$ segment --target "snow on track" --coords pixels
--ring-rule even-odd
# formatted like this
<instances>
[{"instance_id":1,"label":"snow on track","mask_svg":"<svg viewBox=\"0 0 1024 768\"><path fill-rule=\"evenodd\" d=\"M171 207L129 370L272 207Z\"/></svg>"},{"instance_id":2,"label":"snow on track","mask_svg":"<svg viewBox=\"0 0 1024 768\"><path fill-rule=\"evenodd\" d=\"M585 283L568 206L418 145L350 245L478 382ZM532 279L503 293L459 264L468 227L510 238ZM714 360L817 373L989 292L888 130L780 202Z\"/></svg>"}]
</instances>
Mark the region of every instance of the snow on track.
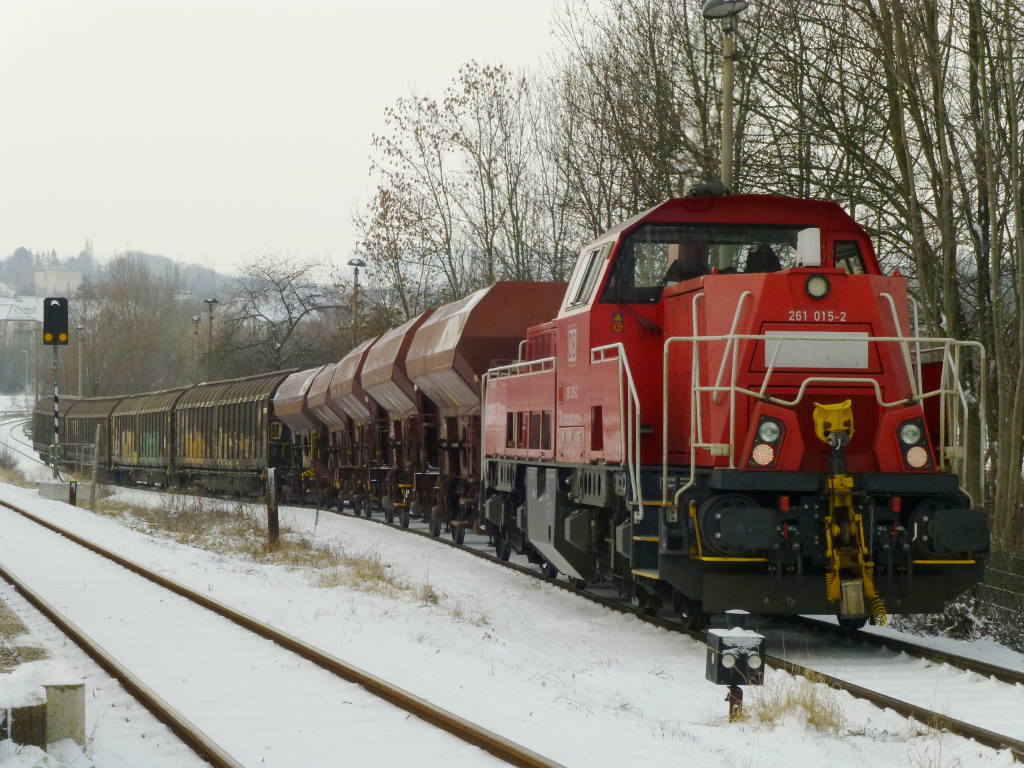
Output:
<instances>
[{"instance_id":1,"label":"snow on track","mask_svg":"<svg viewBox=\"0 0 1024 768\"><path fill-rule=\"evenodd\" d=\"M0 508L0 548L5 566L15 572L243 764L273 767L348 765L401 766L471 766L504 765L499 760L420 721L351 684L193 604L122 569L6 509Z\"/></svg>"},{"instance_id":2,"label":"snow on track","mask_svg":"<svg viewBox=\"0 0 1024 768\"><path fill-rule=\"evenodd\" d=\"M724 691L704 681L704 646L607 610L537 581L458 551L384 526L310 510L282 507L282 520L353 552L377 551L406 582L432 585L442 597L437 605L422 604L411 598L388 598L344 588L314 588L310 574L218 555L131 530L118 521L38 498L34 492L0 485L0 496L229 604L568 766L608 767L642 763L653 766L785 766L789 768L854 765L903 766L941 750L944 765L956 759L962 767L1012 765L1011 757L944 734L918 735L920 728L893 714L837 693L849 726L836 736L819 733L795 718L775 727L724 724ZM159 504L156 493L120 490L117 499ZM340 723L333 723L335 744L346 744ZM769 685L786 676L769 672ZM748 690L748 702L759 694Z\"/></svg>"}]
</instances>

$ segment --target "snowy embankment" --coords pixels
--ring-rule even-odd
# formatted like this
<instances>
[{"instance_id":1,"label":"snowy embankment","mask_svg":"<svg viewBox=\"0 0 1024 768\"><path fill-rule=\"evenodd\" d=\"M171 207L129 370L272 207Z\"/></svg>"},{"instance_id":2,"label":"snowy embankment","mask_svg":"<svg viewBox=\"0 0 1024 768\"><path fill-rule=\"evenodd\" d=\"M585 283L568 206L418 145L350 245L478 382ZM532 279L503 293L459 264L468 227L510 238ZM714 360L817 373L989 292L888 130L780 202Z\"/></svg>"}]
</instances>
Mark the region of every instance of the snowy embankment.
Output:
<instances>
[{"instance_id":1,"label":"snowy embankment","mask_svg":"<svg viewBox=\"0 0 1024 768\"><path fill-rule=\"evenodd\" d=\"M40 499L31 491L0 486L0 495L121 553L215 597L567 765L743 766L887 765L1010 765L1011 759L955 737L935 733L841 693L833 694L839 713L836 731L816 731L797 707L783 713L774 728L754 720L732 725L725 722L724 692L704 680L705 649L701 644L599 607L537 581L466 554L396 530L330 514L283 508L284 523L351 553L376 552L387 564L392 578L417 588L394 594L346 584L323 588L315 573L209 552L130 529L118 521ZM121 490L116 497L146 504L159 503L154 493ZM791 683L785 674L769 673L765 695ZM762 692L748 691L748 702L755 703ZM68 573L69 583L82 578Z\"/></svg>"}]
</instances>

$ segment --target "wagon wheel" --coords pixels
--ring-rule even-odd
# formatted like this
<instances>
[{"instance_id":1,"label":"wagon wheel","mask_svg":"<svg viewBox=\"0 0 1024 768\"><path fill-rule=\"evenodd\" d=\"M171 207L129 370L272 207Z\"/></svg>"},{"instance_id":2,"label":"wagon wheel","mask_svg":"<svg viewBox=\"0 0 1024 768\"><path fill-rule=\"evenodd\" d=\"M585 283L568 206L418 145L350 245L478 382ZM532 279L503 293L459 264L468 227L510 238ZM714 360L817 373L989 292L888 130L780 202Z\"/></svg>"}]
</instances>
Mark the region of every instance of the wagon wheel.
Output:
<instances>
[{"instance_id":1,"label":"wagon wheel","mask_svg":"<svg viewBox=\"0 0 1024 768\"><path fill-rule=\"evenodd\" d=\"M440 535L442 524L440 520L432 513L429 518L429 529L431 536L436 537Z\"/></svg>"},{"instance_id":2,"label":"wagon wheel","mask_svg":"<svg viewBox=\"0 0 1024 768\"><path fill-rule=\"evenodd\" d=\"M463 525L455 525L456 521L452 521L451 532L452 540L457 544L461 545L464 543L466 532L466 527Z\"/></svg>"},{"instance_id":3,"label":"wagon wheel","mask_svg":"<svg viewBox=\"0 0 1024 768\"><path fill-rule=\"evenodd\" d=\"M364 496L362 502L363 507L362 511L365 518L370 519L372 516L372 504L371 500L369 496Z\"/></svg>"},{"instance_id":4,"label":"wagon wheel","mask_svg":"<svg viewBox=\"0 0 1024 768\"><path fill-rule=\"evenodd\" d=\"M500 561L507 562L510 558L512 549L510 537L507 533L500 532L494 533L494 543L496 556Z\"/></svg>"},{"instance_id":5,"label":"wagon wheel","mask_svg":"<svg viewBox=\"0 0 1024 768\"><path fill-rule=\"evenodd\" d=\"M415 512L417 502L413 501L410 505L401 507L399 509L399 523L402 528L407 529L409 526L411 513Z\"/></svg>"},{"instance_id":6,"label":"wagon wheel","mask_svg":"<svg viewBox=\"0 0 1024 768\"><path fill-rule=\"evenodd\" d=\"M545 561L541 567L542 573L545 578L552 579L556 578L558 574L558 570L556 566L547 561Z\"/></svg>"},{"instance_id":7,"label":"wagon wheel","mask_svg":"<svg viewBox=\"0 0 1024 768\"><path fill-rule=\"evenodd\" d=\"M846 632L850 632L851 633L864 627L868 621L868 617L845 618L837 617L840 628Z\"/></svg>"},{"instance_id":8,"label":"wagon wheel","mask_svg":"<svg viewBox=\"0 0 1024 768\"><path fill-rule=\"evenodd\" d=\"M386 524L393 524L395 515L395 510L394 505L390 504L384 506L384 516Z\"/></svg>"}]
</instances>

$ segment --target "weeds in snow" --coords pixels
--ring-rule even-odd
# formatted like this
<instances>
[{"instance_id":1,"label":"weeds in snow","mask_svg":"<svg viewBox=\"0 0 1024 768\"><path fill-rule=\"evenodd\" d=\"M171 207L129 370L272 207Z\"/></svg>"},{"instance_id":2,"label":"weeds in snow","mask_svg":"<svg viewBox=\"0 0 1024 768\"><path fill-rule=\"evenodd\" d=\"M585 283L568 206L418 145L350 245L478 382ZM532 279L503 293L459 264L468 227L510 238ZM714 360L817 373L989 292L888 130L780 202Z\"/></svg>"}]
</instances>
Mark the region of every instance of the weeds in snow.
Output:
<instances>
[{"instance_id":1,"label":"weeds in snow","mask_svg":"<svg viewBox=\"0 0 1024 768\"><path fill-rule=\"evenodd\" d=\"M845 729L846 721L834 690L814 678L796 677L770 681L757 691L756 698L742 710L741 719L750 722L757 722L770 727L774 727L791 718L803 720L811 727L821 732L836 734Z\"/></svg>"},{"instance_id":2,"label":"weeds in snow","mask_svg":"<svg viewBox=\"0 0 1024 768\"><path fill-rule=\"evenodd\" d=\"M13 453L7 445L0 445L0 482L21 487L33 487L32 483L28 482L17 468L17 462Z\"/></svg>"},{"instance_id":3,"label":"weeds in snow","mask_svg":"<svg viewBox=\"0 0 1024 768\"><path fill-rule=\"evenodd\" d=\"M486 613L469 610L436 588L429 579L421 584L413 584L399 577L394 568L375 551L354 553L337 544L319 542L282 522L278 546L271 547L267 540L265 515L260 507L242 502L228 502L181 494L164 494L158 504L152 507L105 499L97 504L97 513L125 520L131 526L152 534L166 536L179 543L204 549L218 554L239 556L266 565L276 565L311 572L311 583L322 588L344 587L388 598L408 597L428 607L437 606L455 621L476 626L489 625Z\"/></svg>"}]
</instances>

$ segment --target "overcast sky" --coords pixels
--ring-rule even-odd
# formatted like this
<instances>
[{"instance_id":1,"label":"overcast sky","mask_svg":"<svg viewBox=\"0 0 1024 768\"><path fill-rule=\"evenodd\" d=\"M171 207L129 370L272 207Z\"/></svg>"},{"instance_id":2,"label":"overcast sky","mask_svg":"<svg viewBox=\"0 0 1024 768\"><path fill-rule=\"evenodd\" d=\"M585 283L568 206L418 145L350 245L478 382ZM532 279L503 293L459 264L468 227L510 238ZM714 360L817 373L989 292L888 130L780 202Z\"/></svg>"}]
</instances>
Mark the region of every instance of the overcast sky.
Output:
<instances>
[{"instance_id":1,"label":"overcast sky","mask_svg":"<svg viewBox=\"0 0 1024 768\"><path fill-rule=\"evenodd\" d=\"M370 190L368 167L371 134L382 129L383 108L411 90L439 95L460 64L471 58L518 67L538 65L551 48L550 27L557 0L330 0L135 0L0 0L0 258L21 246L74 256L90 238L97 256L104 257L132 248L230 270L260 252L291 253L347 261L352 244L351 213Z\"/></svg>"}]
</instances>

